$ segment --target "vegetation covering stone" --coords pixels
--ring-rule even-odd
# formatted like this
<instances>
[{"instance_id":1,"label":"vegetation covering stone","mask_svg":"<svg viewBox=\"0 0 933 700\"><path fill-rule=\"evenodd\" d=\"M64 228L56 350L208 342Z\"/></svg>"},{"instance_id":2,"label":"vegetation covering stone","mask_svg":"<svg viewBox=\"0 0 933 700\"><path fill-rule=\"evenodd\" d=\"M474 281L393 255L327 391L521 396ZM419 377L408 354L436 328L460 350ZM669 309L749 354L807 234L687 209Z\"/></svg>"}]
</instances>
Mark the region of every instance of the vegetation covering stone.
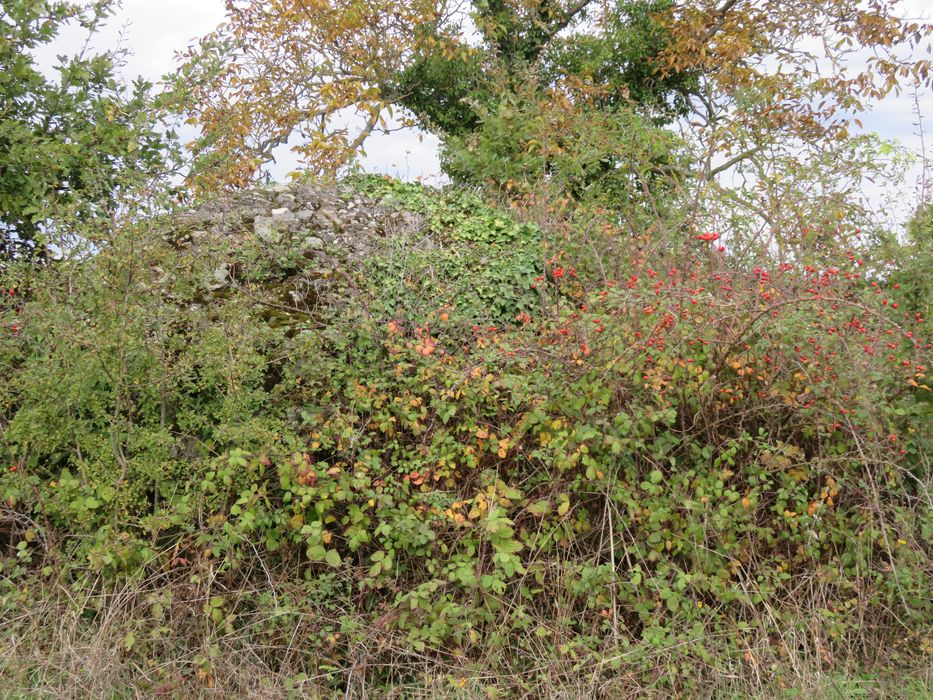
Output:
<instances>
[{"instance_id":1,"label":"vegetation covering stone","mask_svg":"<svg viewBox=\"0 0 933 700\"><path fill-rule=\"evenodd\" d=\"M914 52L933 32L886 1L520 0L242 1L228 3L228 21L186 52L177 77L159 97L115 79L119 53L63 60L58 81L37 70L33 52L71 22L93 31L115 6L108 0L0 0L0 475L0 695L15 697L256 697L517 698L930 696L933 649L933 407L930 380L933 187L924 169L906 220L887 221L858 194L868 179L905 192L910 153L859 129L857 110L894 89L930 86L931 63ZM361 143L392 116L435 132L451 187L435 188L352 172ZM261 185L263 166L284 143L293 143L307 166L289 184ZM164 123L182 115L202 132L183 149ZM873 56L865 67L846 61L851 54Z\"/></svg>"},{"instance_id":2,"label":"vegetation covering stone","mask_svg":"<svg viewBox=\"0 0 933 700\"><path fill-rule=\"evenodd\" d=\"M702 234L689 267L638 254L601 283L573 264L569 247L542 261L542 252L568 242L460 190L437 191L375 177L336 185L301 183L221 197L164 221L149 235L120 236L90 259L54 266L5 298L2 361L4 540L11 549L0 594L5 614L50 605L49 590L68 590L84 611L71 629L77 640L103 634L100 615L122 619L109 641L143 667L143 688L252 687L255 679L238 676L239 654L267 650L248 662L277 683L322 691L425 682L537 695L551 682L612 696L636 683L692 693L738 663L780 676L788 659L812 658L819 668L846 664L856 643L873 640L857 657L892 669L928 652L931 525L926 462L930 420L925 313L853 257L832 268L739 269L718 247L718 234ZM18 661L4 671L24 688L30 668ZM92 602L114 587L132 586L131 598ZM89 690L121 682L75 672ZM472 674L479 667L509 669L496 683ZM54 643L41 625L26 629L31 644Z\"/></svg>"}]
</instances>

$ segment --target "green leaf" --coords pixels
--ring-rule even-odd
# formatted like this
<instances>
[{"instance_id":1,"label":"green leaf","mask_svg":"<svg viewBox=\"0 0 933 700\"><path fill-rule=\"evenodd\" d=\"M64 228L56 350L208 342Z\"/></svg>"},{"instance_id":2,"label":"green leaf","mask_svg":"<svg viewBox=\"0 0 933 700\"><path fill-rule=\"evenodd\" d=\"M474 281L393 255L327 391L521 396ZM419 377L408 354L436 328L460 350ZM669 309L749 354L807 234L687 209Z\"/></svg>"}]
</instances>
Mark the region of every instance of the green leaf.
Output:
<instances>
[{"instance_id":1,"label":"green leaf","mask_svg":"<svg viewBox=\"0 0 933 700\"><path fill-rule=\"evenodd\" d=\"M341 558L336 549L331 549L326 552L325 559L326 563L330 566L335 568L340 566L341 562Z\"/></svg>"},{"instance_id":2,"label":"green leaf","mask_svg":"<svg viewBox=\"0 0 933 700\"><path fill-rule=\"evenodd\" d=\"M561 501L558 506L557 511L558 515L562 516L566 515L569 510L570 506L570 502L568 496L561 494Z\"/></svg>"}]
</instances>

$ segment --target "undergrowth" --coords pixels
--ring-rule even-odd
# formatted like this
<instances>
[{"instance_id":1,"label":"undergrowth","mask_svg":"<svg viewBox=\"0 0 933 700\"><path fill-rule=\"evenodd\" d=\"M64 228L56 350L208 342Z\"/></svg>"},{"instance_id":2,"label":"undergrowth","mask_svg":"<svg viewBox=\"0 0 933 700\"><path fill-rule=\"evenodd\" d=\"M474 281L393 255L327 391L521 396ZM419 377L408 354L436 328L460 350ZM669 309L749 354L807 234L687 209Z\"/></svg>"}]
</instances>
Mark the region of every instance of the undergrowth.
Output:
<instances>
[{"instance_id":1,"label":"undergrowth","mask_svg":"<svg viewBox=\"0 0 933 700\"><path fill-rule=\"evenodd\" d=\"M364 179L363 192L420 215L424 225L400 234L353 273L357 293L284 326L264 323L255 289L238 288L206 305L185 301L204 274L198 259L140 231L116 238L91 256L33 272L4 296L0 337L0 436L2 673L5 693L124 697L156 695L426 697L840 696L925 693L930 690L931 608L930 406L927 301L909 297L889 269L851 243L834 252L750 265L728 252L716 234L680 232L665 240L629 236L610 218L572 216L560 202L524 203L511 212L490 208L473 194ZM169 270L178 294L153 284Z\"/></svg>"}]
</instances>

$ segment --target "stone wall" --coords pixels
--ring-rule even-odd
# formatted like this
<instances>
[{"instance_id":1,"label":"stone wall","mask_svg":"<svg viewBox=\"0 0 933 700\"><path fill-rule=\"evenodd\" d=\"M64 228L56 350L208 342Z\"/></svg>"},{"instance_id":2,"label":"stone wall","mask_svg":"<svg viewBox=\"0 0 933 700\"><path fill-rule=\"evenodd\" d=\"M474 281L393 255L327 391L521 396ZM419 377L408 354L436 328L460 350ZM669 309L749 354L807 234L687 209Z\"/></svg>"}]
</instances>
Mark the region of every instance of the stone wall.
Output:
<instances>
[{"instance_id":1,"label":"stone wall","mask_svg":"<svg viewBox=\"0 0 933 700\"><path fill-rule=\"evenodd\" d=\"M166 237L183 256L194 256L205 270L204 284L213 297L225 296L235 288L251 290L267 304L277 303L285 310L307 313L324 300L335 301L336 294L354 286L354 270L391 236L404 232L411 234L424 228L419 215L394 209L361 194L344 184L284 184L217 196L193 209L176 215L167 228ZM267 301L270 290L277 302ZM207 298L198 298L194 303L206 303Z\"/></svg>"}]
</instances>

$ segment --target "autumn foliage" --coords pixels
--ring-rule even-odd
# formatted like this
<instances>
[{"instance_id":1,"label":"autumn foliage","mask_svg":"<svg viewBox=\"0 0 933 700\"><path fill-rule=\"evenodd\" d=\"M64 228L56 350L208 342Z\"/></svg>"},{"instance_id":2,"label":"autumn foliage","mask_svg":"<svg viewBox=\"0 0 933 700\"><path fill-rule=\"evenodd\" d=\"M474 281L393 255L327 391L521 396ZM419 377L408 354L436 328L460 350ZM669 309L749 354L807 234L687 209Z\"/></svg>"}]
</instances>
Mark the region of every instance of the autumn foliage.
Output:
<instances>
[{"instance_id":1,"label":"autumn foliage","mask_svg":"<svg viewBox=\"0 0 933 700\"><path fill-rule=\"evenodd\" d=\"M571 100L588 119L600 120L620 109L632 109L661 121L689 115L694 137L708 154L726 154L730 165L757 156L776 140L799 139L809 143L844 136L870 102L912 83L929 89L933 75L929 59L920 57L933 26L903 17L897 0L798 2L636 0L604 3L590 1L493 0L463 4L436 0L406 0L319 2L296 0L229 2L228 21L187 51L175 84L176 98L204 134L193 146L201 161L194 180L208 187L246 183L273 157L275 149L289 142L313 173L333 174L351 162L374 130L415 124L438 135L443 142L474 132L502 105L519 94L530 103ZM850 58L861 51L871 56L857 71L849 69Z\"/></svg>"},{"instance_id":2,"label":"autumn foliage","mask_svg":"<svg viewBox=\"0 0 933 700\"><path fill-rule=\"evenodd\" d=\"M933 227L930 183L921 177L909 214L880 217L858 193L868 179L908 191L900 176L913 161L902 147L857 131L859 109L894 89L929 86L928 26L899 16L895 2L472 1L229 1L227 22L184 53L177 81L157 102L198 127L185 183L158 173L171 156L148 140L154 171L109 159L104 196L78 200L13 188L31 213L29 254L10 255L0 265L0 690L23 696L426 697L730 697L880 692L928 694L933 634L933 544L930 279ZM359 172L340 179L371 132L402 124L430 129L441 138L441 163L453 184L438 189ZM289 143L308 165L290 184L257 185L270 158ZM149 134L155 106L139 87L140 133ZM865 49L874 57L856 72L841 71L848 53Z\"/></svg>"},{"instance_id":3,"label":"autumn foliage","mask_svg":"<svg viewBox=\"0 0 933 700\"><path fill-rule=\"evenodd\" d=\"M608 697L649 684L687 694L721 686L721 675L736 666L765 683L799 684L803 670L840 673L851 663L906 669L930 653L929 388L930 332L926 306L910 299L894 273L853 235L829 264L797 258L743 266L717 231L690 235L685 257L665 258L655 233L632 239L609 220L602 220L599 244L626 254L600 269L579 236L598 222L574 221L564 202L524 198L506 214L478 206L472 195L435 192L373 178L357 183L364 192L419 215L427 228L402 233L356 272L357 292L333 309L300 310L285 326L264 321L277 271L240 254L241 282L205 307L183 301L198 297L198 261L155 241L143 249L123 238L93 260L4 299L4 369L5 537L17 554L6 560L5 609L41 605L44 588L19 585L38 566L84 595L126 580L140 581L131 654L176 657L198 638L220 650L172 673L150 672L150 684L252 687L229 663L244 639L264 652L250 666L283 680L315 675L321 689L418 683L415 669L444 669L454 682L510 694L556 682ZM174 260L176 278L153 298L149 270ZM457 257L404 246L406 235L447 242ZM485 277L470 261L471 250L484 259L501 257L499 277ZM549 251L528 269L519 249ZM471 674L475 664L497 671L495 683ZM332 670L361 662L356 681ZM552 669L543 680L535 670L544 658ZM62 304L58 284L77 290Z\"/></svg>"}]
</instances>

